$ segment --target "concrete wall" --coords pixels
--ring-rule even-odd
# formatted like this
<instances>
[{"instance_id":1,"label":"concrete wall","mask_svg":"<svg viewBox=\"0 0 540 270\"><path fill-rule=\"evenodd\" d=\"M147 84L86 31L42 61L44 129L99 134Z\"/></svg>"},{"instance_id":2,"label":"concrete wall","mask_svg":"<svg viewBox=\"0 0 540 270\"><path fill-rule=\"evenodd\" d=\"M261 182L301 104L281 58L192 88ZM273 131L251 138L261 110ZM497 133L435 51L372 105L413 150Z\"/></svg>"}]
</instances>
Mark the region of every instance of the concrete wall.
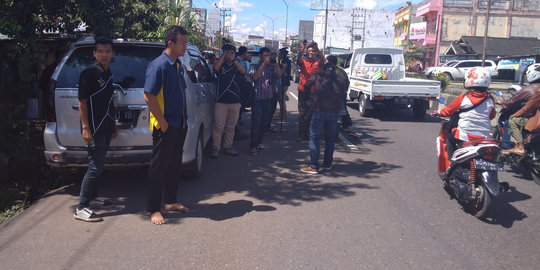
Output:
<instances>
[{"instance_id":1,"label":"concrete wall","mask_svg":"<svg viewBox=\"0 0 540 270\"><path fill-rule=\"evenodd\" d=\"M533 11L540 11L540 0L514 0L514 10Z\"/></svg>"},{"instance_id":2,"label":"concrete wall","mask_svg":"<svg viewBox=\"0 0 540 270\"><path fill-rule=\"evenodd\" d=\"M445 13L443 17L442 24L441 41L451 41L458 40L462 36L467 36L471 35L472 18L471 14L459 14ZM441 48L441 53L444 52Z\"/></svg>"},{"instance_id":3,"label":"concrete wall","mask_svg":"<svg viewBox=\"0 0 540 270\"><path fill-rule=\"evenodd\" d=\"M514 16L512 19L511 37L512 36L535 37L540 38L540 18L522 17Z\"/></svg>"},{"instance_id":4,"label":"concrete wall","mask_svg":"<svg viewBox=\"0 0 540 270\"><path fill-rule=\"evenodd\" d=\"M498 16L490 15L489 22L488 32L488 36L493 37L502 37L502 38L506 37L507 29L507 25L508 17L504 16ZM485 15L481 16L480 15L477 17L476 32L476 36L483 36L485 31L485 21L486 17Z\"/></svg>"}]
</instances>

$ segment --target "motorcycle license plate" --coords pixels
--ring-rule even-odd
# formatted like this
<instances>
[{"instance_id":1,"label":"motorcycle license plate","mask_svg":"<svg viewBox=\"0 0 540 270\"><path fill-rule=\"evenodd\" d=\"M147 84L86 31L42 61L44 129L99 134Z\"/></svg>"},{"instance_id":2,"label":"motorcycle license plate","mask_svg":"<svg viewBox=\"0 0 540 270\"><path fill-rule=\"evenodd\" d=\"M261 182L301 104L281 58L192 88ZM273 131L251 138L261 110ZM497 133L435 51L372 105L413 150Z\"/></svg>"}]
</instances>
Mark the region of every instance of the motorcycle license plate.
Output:
<instances>
[{"instance_id":1,"label":"motorcycle license plate","mask_svg":"<svg viewBox=\"0 0 540 270\"><path fill-rule=\"evenodd\" d=\"M481 170L490 171L504 171L503 164L499 162L496 162L479 159L475 159L474 162L476 168Z\"/></svg>"}]
</instances>

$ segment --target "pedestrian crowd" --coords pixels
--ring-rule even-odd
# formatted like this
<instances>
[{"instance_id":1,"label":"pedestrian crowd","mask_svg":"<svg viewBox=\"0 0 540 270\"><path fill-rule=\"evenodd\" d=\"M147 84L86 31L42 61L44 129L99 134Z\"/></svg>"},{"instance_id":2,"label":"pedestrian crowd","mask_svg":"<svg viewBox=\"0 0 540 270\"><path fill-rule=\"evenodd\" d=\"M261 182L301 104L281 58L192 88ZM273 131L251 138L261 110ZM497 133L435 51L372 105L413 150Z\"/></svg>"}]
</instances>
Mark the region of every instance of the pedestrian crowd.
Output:
<instances>
[{"instance_id":1,"label":"pedestrian crowd","mask_svg":"<svg viewBox=\"0 0 540 270\"><path fill-rule=\"evenodd\" d=\"M240 133L238 125L246 106L251 108L248 155L256 156L267 147L263 142L265 134L276 132L271 127L272 120L284 121L289 118L286 107L287 93L291 78L292 63L287 47L274 52L265 46L259 50L259 62L251 63L252 56L245 46L238 48L226 42L222 47L219 57L210 53L206 55L208 64L216 79L217 88L210 158L217 159L221 153L233 156L240 155L234 146L235 133ZM147 207L152 223L158 225L166 223L161 211L189 212L188 208L178 202L176 197L184 143L187 132L186 83L184 79L184 69L179 58L184 55L188 42L186 29L180 26L171 26L165 31L165 51L148 65L144 88L144 98L150 110L149 126L152 133L153 145L150 165L147 178ZM331 170L339 116L343 117L344 128L350 129L352 123L346 111L345 98L349 82L345 73L337 65L337 57L329 56L326 60L315 42L308 43L305 39L300 45L296 63L301 72L298 87L298 142L309 142L310 156L309 165L299 170L312 174ZM106 154L112 140L116 137L117 131L114 121L114 91L112 76L109 65L115 56L111 38L97 37L93 52L96 63L81 72L79 82L79 102L82 136L87 146L89 165L82 182L79 201L74 214L75 218L84 221L99 221L103 220L91 209L112 207L114 203L97 196L99 179L104 167ZM325 145L322 167L319 162L320 151L319 142L324 133ZM279 115L274 116L279 103Z\"/></svg>"}]
</instances>

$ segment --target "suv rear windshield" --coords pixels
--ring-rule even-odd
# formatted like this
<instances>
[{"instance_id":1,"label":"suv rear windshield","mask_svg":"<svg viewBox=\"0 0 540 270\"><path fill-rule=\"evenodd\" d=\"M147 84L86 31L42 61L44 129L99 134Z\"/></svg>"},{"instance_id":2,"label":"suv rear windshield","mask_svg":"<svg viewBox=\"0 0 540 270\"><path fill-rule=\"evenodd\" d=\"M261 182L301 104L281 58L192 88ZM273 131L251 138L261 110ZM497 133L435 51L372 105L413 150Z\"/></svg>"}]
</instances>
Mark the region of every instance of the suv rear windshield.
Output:
<instances>
[{"instance_id":1,"label":"suv rear windshield","mask_svg":"<svg viewBox=\"0 0 540 270\"><path fill-rule=\"evenodd\" d=\"M366 54L365 57L364 62L367 64L392 64L392 59L391 55L385 54Z\"/></svg>"},{"instance_id":2,"label":"suv rear windshield","mask_svg":"<svg viewBox=\"0 0 540 270\"><path fill-rule=\"evenodd\" d=\"M115 55L110 65L111 72L113 73L114 82L119 84L126 88L143 88L145 79L146 71L148 64L162 53L164 48L147 46L114 46ZM93 46L83 47L75 49L63 67L60 73L56 84L57 88L78 88L79 77L81 72L87 67L96 62L93 53Z\"/></svg>"}]
</instances>

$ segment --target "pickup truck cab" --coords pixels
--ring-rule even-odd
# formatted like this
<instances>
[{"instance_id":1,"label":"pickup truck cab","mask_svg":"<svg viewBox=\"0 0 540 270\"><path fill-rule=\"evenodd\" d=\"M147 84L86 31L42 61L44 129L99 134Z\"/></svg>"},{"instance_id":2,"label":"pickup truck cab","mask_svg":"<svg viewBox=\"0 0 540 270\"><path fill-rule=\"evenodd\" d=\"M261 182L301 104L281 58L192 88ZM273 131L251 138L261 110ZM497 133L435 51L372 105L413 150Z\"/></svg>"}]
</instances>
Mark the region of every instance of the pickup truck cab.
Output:
<instances>
[{"instance_id":1,"label":"pickup truck cab","mask_svg":"<svg viewBox=\"0 0 540 270\"><path fill-rule=\"evenodd\" d=\"M349 74L350 83L348 91L348 95L351 100L358 100L360 115L367 116L372 113L378 108L412 108L415 118L424 118L430 100L435 100L440 94L440 81L435 81L410 78L405 78L405 65L402 48L359 48L354 51L351 58L349 67L344 70ZM373 77L384 73L383 79L376 79Z\"/></svg>"},{"instance_id":2,"label":"pickup truck cab","mask_svg":"<svg viewBox=\"0 0 540 270\"><path fill-rule=\"evenodd\" d=\"M152 148L152 133L149 129L149 110L144 98L144 87L146 68L151 61L161 54L164 49L164 43L118 40L113 40L115 55L110 65L113 76L115 91L114 101L116 112L116 125L119 131L117 137L112 140L105 162L105 167L128 166L144 166L150 163ZM48 165L52 167L82 167L88 164L86 148L81 133L78 99L78 84L80 72L96 61L92 55L94 41L93 37L86 37L74 43L53 74L50 84L50 96L52 101L49 105L46 126L44 133L44 154ZM183 64L185 80L187 85L186 91L188 120L188 130L184 146L183 163L177 165L186 167L192 176L198 177L202 171L203 159L203 149L209 140L214 119L214 104L216 92L216 83L200 51L193 45L189 43L185 55L179 58Z\"/></svg>"}]
</instances>

